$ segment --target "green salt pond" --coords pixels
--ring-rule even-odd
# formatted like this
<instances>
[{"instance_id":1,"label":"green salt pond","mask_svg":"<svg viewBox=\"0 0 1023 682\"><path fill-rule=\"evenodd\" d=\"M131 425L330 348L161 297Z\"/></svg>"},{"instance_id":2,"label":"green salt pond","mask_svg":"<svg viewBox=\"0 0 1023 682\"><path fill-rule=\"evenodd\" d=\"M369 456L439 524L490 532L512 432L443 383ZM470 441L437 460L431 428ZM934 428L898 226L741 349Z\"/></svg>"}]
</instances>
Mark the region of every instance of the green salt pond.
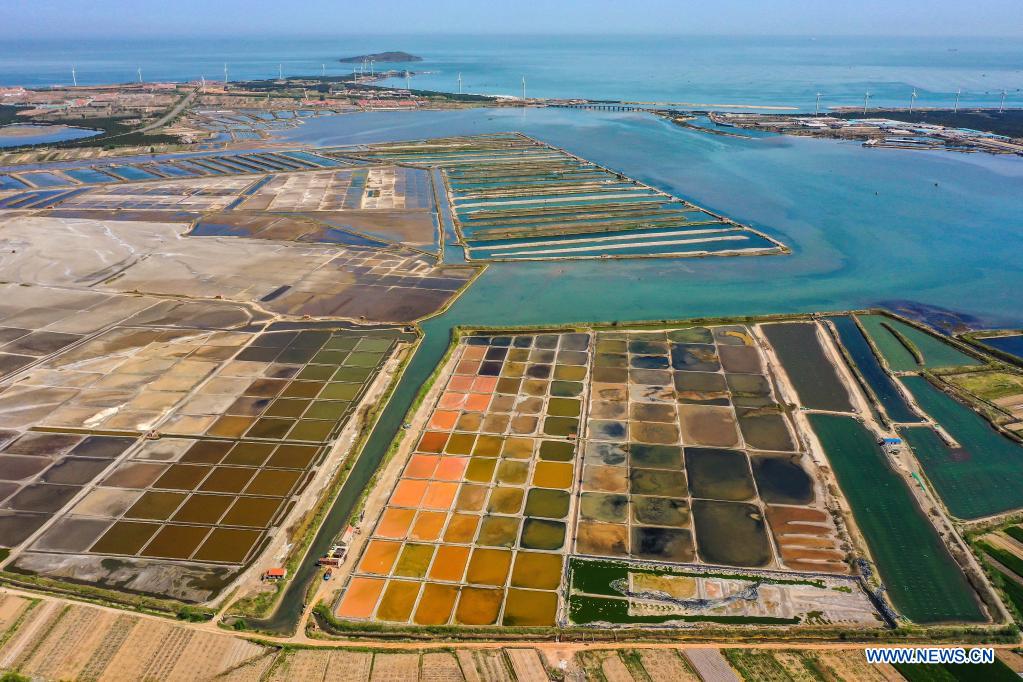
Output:
<instances>
[{"instance_id":1,"label":"green salt pond","mask_svg":"<svg viewBox=\"0 0 1023 682\"><path fill-rule=\"evenodd\" d=\"M905 482L893 469L871 433L855 418L812 413L809 418L850 505L859 528L865 536L873 559L890 598L898 610L912 621L923 624L951 621L983 622L984 616L964 574L952 558L938 534L916 502Z\"/></svg>"},{"instance_id":2,"label":"green salt pond","mask_svg":"<svg viewBox=\"0 0 1023 682\"><path fill-rule=\"evenodd\" d=\"M925 377L909 376L901 379L923 410L942 426L962 447L952 450L929 427L907 428L903 432L929 479L953 515L967 519L983 517L1023 506L1023 487L1020 483L1023 472L1023 447L995 430L983 417L934 386Z\"/></svg>"},{"instance_id":3,"label":"green salt pond","mask_svg":"<svg viewBox=\"0 0 1023 682\"><path fill-rule=\"evenodd\" d=\"M890 317L873 314L857 316L888 363L890 368L895 371L913 371L921 368L913 354L891 330L895 330L900 335L911 343L923 357L923 367L929 369L974 365L981 364L977 359L963 353L949 344L917 328Z\"/></svg>"}]
</instances>

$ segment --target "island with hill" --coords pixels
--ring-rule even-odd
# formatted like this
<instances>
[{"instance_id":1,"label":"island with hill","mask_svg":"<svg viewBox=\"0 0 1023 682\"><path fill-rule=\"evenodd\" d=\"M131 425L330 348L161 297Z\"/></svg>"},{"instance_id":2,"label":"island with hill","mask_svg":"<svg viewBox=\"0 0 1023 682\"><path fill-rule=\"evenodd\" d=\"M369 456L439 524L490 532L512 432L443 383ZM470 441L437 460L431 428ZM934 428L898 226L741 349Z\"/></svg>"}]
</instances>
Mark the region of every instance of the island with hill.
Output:
<instances>
[{"instance_id":1,"label":"island with hill","mask_svg":"<svg viewBox=\"0 0 1023 682\"><path fill-rule=\"evenodd\" d=\"M339 63L361 63L370 61L374 61L384 63L396 63L419 62L423 61L423 58L403 51L386 51L377 53L354 56L339 59Z\"/></svg>"}]
</instances>

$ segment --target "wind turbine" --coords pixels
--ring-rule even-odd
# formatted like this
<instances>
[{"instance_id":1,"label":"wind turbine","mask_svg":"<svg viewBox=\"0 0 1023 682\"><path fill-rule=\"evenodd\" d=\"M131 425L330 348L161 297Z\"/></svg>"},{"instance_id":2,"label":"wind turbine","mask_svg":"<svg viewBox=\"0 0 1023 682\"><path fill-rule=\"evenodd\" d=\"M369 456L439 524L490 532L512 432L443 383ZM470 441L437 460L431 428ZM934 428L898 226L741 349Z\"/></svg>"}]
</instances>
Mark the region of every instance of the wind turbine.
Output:
<instances>
[{"instance_id":1,"label":"wind turbine","mask_svg":"<svg viewBox=\"0 0 1023 682\"><path fill-rule=\"evenodd\" d=\"M869 91L865 93L864 99L864 103L863 114L867 114L867 111L870 95Z\"/></svg>"},{"instance_id":2,"label":"wind turbine","mask_svg":"<svg viewBox=\"0 0 1023 682\"><path fill-rule=\"evenodd\" d=\"M201 92L205 94L206 82L205 77L203 74L201 77Z\"/></svg>"},{"instance_id":3,"label":"wind turbine","mask_svg":"<svg viewBox=\"0 0 1023 682\"><path fill-rule=\"evenodd\" d=\"M283 69L282 64L279 63L279 80L283 80Z\"/></svg>"},{"instance_id":4,"label":"wind turbine","mask_svg":"<svg viewBox=\"0 0 1023 682\"><path fill-rule=\"evenodd\" d=\"M71 70L73 82L74 87L77 87L77 85L76 70L74 65L72 65L72 69Z\"/></svg>"},{"instance_id":5,"label":"wind turbine","mask_svg":"<svg viewBox=\"0 0 1023 682\"><path fill-rule=\"evenodd\" d=\"M961 89L960 87L957 91L955 100L954 109L954 113L957 113L961 94Z\"/></svg>"},{"instance_id":6,"label":"wind turbine","mask_svg":"<svg viewBox=\"0 0 1023 682\"><path fill-rule=\"evenodd\" d=\"M407 69L405 73L406 81L406 88L407 90L411 90L410 85L410 74L408 70Z\"/></svg>"},{"instance_id":7,"label":"wind turbine","mask_svg":"<svg viewBox=\"0 0 1023 682\"><path fill-rule=\"evenodd\" d=\"M816 97L815 116L819 115L820 102L822 94L821 92L817 92Z\"/></svg>"},{"instance_id":8,"label":"wind turbine","mask_svg":"<svg viewBox=\"0 0 1023 682\"><path fill-rule=\"evenodd\" d=\"M139 83L143 82L142 72L141 67L137 68L138 79Z\"/></svg>"},{"instance_id":9,"label":"wind turbine","mask_svg":"<svg viewBox=\"0 0 1023 682\"><path fill-rule=\"evenodd\" d=\"M1007 94L1005 89L1004 88L1001 94L1001 98L999 110L999 113L1003 113L1005 101L1006 97L1006 93Z\"/></svg>"},{"instance_id":10,"label":"wind turbine","mask_svg":"<svg viewBox=\"0 0 1023 682\"><path fill-rule=\"evenodd\" d=\"M460 71L457 76L458 94L462 94L462 77Z\"/></svg>"},{"instance_id":11,"label":"wind turbine","mask_svg":"<svg viewBox=\"0 0 1023 682\"><path fill-rule=\"evenodd\" d=\"M325 77L325 64L321 64L321 77Z\"/></svg>"},{"instance_id":12,"label":"wind turbine","mask_svg":"<svg viewBox=\"0 0 1023 682\"><path fill-rule=\"evenodd\" d=\"M370 59L370 62L371 76L375 77L375 60Z\"/></svg>"},{"instance_id":13,"label":"wind turbine","mask_svg":"<svg viewBox=\"0 0 1023 682\"><path fill-rule=\"evenodd\" d=\"M917 92L914 87L911 96L911 102L909 110L909 113L912 113L914 108L916 97L917 99Z\"/></svg>"},{"instance_id":14,"label":"wind turbine","mask_svg":"<svg viewBox=\"0 0 1023 682\"><path fill-rule=\"evenodd\" d=\"M522 98L525 103L526 97L526 80L524 76L523 76L521 81L522 89Z\"/></svg>"},{"instance_id":15,"label":"wind turbine","mask_svg":"<svg viewBox=\"0 0 1023 682\"><path fill-rule=\"evenodd\" d=\"M224 80L225 88L228 82L228 67L227 63L224 63L223 68L224 76Z\"/></svg>"}]
</instances>

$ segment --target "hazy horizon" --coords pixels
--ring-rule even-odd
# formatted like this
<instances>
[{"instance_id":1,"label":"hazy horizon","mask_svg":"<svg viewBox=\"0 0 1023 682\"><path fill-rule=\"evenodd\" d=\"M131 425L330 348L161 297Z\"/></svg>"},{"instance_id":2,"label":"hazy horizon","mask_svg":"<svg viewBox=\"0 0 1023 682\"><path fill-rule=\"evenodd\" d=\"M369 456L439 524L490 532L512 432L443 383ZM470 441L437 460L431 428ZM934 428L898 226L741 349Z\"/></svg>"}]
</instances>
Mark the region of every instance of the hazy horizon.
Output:
<instances>
[{"instance_id":1,"label":"hazy horizon","mask_svg":"<svg viewBox=\"0 0 1023 682\"><path fill-rule=\"evenodd\" d=\"M567 0L508 6L493 6L467 0L437 0L427 3L410 0L386 0L353 8L322 0L290 4L266 0L222 0L216 4L200 0L177 0L171 3L144 1L126 3L121 0L36 0L30 3L0 3L0 39L74 38L139 39L146 37L179 38L189 36L229 37L367 35L481 34L494 35L708 35L794 37L844 37L1023 38L1023 17L1018 0L977 0L968 7L945 0L862 0L855 4L808 9L803 0L773 0L769 6L756 0L720 0L712 6L690 0L652 0L629 4L604 0ZM323 27L336 23L336 29Z\"/></svg>"}]
</instances>

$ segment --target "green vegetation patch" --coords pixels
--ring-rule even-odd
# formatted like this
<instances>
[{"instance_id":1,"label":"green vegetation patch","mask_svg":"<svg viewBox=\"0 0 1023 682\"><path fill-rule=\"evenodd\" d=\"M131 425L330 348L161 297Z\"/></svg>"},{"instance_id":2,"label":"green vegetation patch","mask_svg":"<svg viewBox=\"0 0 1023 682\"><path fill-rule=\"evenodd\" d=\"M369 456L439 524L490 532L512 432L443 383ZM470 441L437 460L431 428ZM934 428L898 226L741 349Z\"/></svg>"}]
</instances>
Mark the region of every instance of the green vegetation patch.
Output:
<instances>
[{"instance_id":1,"label":"green vegetation patch","mask_svg":"<svg viewBox=\"0 0 1023 682\"><path fill-rule=\"evenodd\" d=\"M997 659L991 664L893 664L899 673L909 682L996 682L1012 680L1018 682L1020 678L1001 660Z\"/></svg>"},{"instance_id":2,"label":"green vegetation patch","mask_svg":"<svg viewBox=\"0 0 1023 682\"><path fill-rule=\"evenodd\" d=\"M985 553L1021 578L1023 578L1023 559L1008 551L994 546L982 540L976 543Z\"/></svg>"},{"instance_id":3,"label":"green vegetation patch","mask_svg":"<svg viewBox=\"0 0 1023 682\"><path fill-rule=\"evenodd\" d=\"M963 390L985 400L990 401L1023 393L1023 375L1002 371L992 371L988 372L971 372L943 377L948 381Z\"/></svg>"}]
</instances>

